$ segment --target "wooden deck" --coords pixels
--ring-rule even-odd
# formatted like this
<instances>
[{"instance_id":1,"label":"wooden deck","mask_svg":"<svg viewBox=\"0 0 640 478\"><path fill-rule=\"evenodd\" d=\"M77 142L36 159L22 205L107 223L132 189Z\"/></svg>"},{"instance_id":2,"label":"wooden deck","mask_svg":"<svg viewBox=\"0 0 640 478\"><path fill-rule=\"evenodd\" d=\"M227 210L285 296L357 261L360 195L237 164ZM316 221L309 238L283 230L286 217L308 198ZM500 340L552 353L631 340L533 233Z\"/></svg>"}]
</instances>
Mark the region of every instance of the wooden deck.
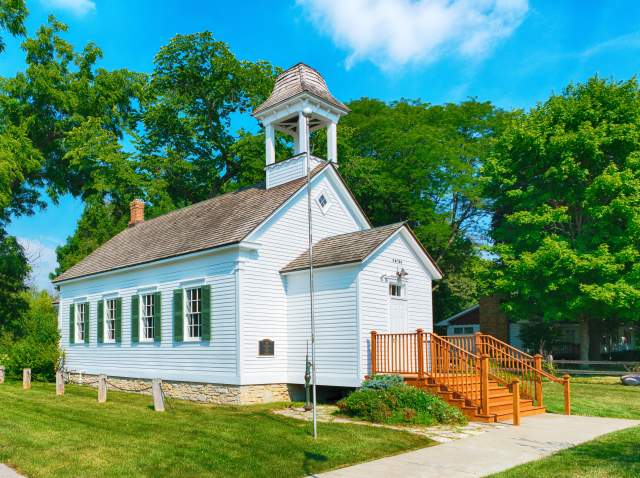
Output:
<instances>
[{"instance_id":1,"label":"wooden deck","mask_svg":"<svg viewBox=\"0 0 640 478\"><path fill-rule=\"evenodd\" d=\"M569 376L558 378L543 371L541 355L531 356L491 336L479 333L473 336L444 337L418 330L414 333L385 334L371 333L371 354L372 374L397 374L403 376L406 383L438 395L450 404L460 408L470 420L487 422L510 421L519 425L520 417L545 413L542 388L543 379L555 382L564 387L565 403L565 413L570 415L570 399Z\"/></svg>"}]
</instances>

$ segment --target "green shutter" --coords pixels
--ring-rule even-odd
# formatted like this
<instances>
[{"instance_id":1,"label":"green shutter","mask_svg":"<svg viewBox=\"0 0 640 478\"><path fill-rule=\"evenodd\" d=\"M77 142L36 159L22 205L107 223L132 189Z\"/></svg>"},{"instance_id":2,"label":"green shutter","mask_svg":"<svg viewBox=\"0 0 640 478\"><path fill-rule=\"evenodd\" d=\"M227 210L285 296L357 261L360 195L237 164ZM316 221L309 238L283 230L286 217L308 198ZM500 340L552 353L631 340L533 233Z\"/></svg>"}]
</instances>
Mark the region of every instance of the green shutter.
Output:
<instances>
[{"instance_id":1,"label":"green shutter","mask_svg":"<svg viewBox=\"0 0 640 478\"><path fill-rule=\"evenodd\" d=\"M179 342L183 341L183 289L176 289L173 293L173 335L174 341Z\"/></svg>"},{"instance_id":2,"label":"green shutter","mask_svg":"<svg viewBox=\"0 0 640 478\"><path fill-rule=\"evenodd\" d=\"M122 298L117 298L116 301L116 307L115 330L115 343L121 343L121 339L122 317Z\"/></svg>"},{"instance_id":3,"label":"green shutter","mask_svg":"<svg viewBox=\"0 0 640 478\"><path fill-rule=\"evenodd\" d=\"M211 285L206 285L202 287L202 294L201 298L202 312L201 316L202 318L202 341L209 341L211 336Z\"/></svg>"},{"instance_id":4,"label":"green shutter","mask_svg":"<svg viewBox=\"0 0 640 478\"><path fill-rule=\"evenodd\" d=\"M131 301L131 342L139 342L139 295L133 295Z\"/></svg>"},{"instance_id":5,"label":"green shutter","mask_svg":"<svg viewBox=\"0 0 640 478\"><path fill-rule=\"evenodd\" d=\"M85 311L84 332L84 343L89 343L90 341L90 336L89 338L90 330L90 303L88 302L86 303L85 304Z\"/></svg>"},{"instance_id":6,"label":"green shutter","mask_svg":"<svg viewBox=\"0 0 640 478\"><path fill-rule=\"evenodd\" d=\"M70 304L69 317L69 340L70 344L76 343L75 342L75 304Z\"/></svg>"},{"instance_id":7,"label":"green shutter","mask_svg":"<svg viewBox=\"0 0 640 478\"><path fill-rule=\"evenodd\" d=\"M153 334L155 342L161 342L161 324L162 316L161 311L162 307L161 300L161 292L157 292L153 294L153 313L154 311L153 319Z\"/></svg>"},{"instance_id":8,"label":"green shutter","mask_svg":"<svg viewBox=\"0 0 640 478\"><path fill-rule=\"evenodd\" d=\"M103 343L104 335L104 301L100 300L98 303L97 327L97 343Z\"/></svg>"}]
</instances>

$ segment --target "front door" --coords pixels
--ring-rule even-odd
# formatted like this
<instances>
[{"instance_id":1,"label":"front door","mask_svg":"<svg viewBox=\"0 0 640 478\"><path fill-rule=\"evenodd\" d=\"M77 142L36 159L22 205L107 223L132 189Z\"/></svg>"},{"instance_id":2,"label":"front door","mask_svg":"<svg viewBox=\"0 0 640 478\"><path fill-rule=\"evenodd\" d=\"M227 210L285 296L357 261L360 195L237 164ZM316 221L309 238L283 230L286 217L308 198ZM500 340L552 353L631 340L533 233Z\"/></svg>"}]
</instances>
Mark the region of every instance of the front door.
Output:
<instances>
[{"instance_id":1,"label":"front door","mask_svg":"<svg viewBox=\"0 0 640 478\"><path fill-rule=\"evenodd\" d=\"M408 331L407 314L407 302L405 294L405 285L394 284L389 284L389 329L391 333L399 333Z\"/></svg>"}]
</instances>

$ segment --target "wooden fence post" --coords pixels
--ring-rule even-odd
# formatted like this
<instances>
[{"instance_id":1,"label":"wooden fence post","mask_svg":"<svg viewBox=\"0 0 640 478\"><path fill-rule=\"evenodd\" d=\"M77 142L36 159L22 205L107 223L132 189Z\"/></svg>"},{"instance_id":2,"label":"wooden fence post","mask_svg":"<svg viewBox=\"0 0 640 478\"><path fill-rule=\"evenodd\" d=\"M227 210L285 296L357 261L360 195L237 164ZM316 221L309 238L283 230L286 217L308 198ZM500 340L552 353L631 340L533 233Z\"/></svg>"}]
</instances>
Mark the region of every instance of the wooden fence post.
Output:
<instances>
[{"instance_id":1,"label":"wooden fence post","mask_svg":"<svg viewBox=\"0 0 640 478\"><path fill-rule=\"evenodd\" d=\"M162 390L162 381L159 379L152 379L152 392L153 398L154 410L158 412L165 412L164 397Z\"/></svg>"},{"instance_id":2,"label":"wooden fence post","mask_svg":"<svg viewBox=\"0 0 640 478\"><path fill-rule=\"evenodd\" d=\"M480 376L481 398L481 411L482 415L487 416L489 415L489 358L487 354L482 354L480 361Z\"/></svg>"},{"instance_id":3,"label":"wooden fence post","mask_svg":"<svg viewBox=\"0 0 640 478\"><path fill-rule=\"evenodd\" d=\"M565 415L571 415L570 388L570 377L567 373L561 378L563 379L564 397L564 401Z\"/></svg>"},{"instance_id":4,"label":"wooden fence post","mask_svg":"<svg viewBox=\"0 0 640 478\"><path fill-rule=\"evenodd\" d=\"M101 403L105 403L107 400L107 390L106 375L102 374L99 376L98 383L98 402Z\"/></svg>"},{"instance_id":5,"label":"wooden fence post","mask_svg":"<svg viewBox=\"0 0 640 478\"><path fill-rule=\"evenodd\" d=\"M60 396L64 395L64 379L63 372L59 370L56 373L56 395Z\"/></svg>"},{"instance_id":6,"label":"wooden fence post","mask_svg":"<svg viewBox=\"0 0 640 478\"><path fill-rule=\"evenodd\" d=\"M512 384L513 406L513 426L520 426L520 381L517 379L513 379Z\"/></svg>"},{"instance_id":7,"label":"wooden fence post","mask_svg":"<svg viewBox=\"0 0 640 478\"><path fill-rule=\"evenodd\" d=\"M541 354L535 354L534 357L534 367L539 373L536 374L535 381L535 399L538 406L543 406L543 399L542 376L541 374L542 370L542 360L543 358Z\"/></svg>"},{"instance_id":8,"label":"wooden fence post","mask_svg":"<svg viewBox=\"0 0 640 478\"><path fill-rule=\"evenodd\" d=\"M475 349L474 353L479 356L483 354L482 347L482 333L478 331L474 334L475 336Z\"/></svg>"},{"instance_id":9,"label":"wooden fence post","mask_svg":"<svg viewBox=\"0 0 640 478\"><path fill-rule=\"evenodd\" d=\"M31 369L29 368L24 368L23 371L23 390L27 390L31 388Z\"/></svg>"},{"instance_id":10,"label":"wooden fence post","mask_svg":"<svg viewBox=\"0 0 640 478\"><path fill-rule=\"evenodd\" d=\"M424 377L424 363L423 334L423 330L419 328L416 332L416 338L418 369L418 380L422 381Z\"/></svg>"},{"instance_id":11,"label":"wooden fence post","mask_svg":"<svg viewBox=\"0 0 640 478\"><path fill-rule=\"evenodd\" d=\"M0 384L3 384L5 380L5 368L4 366L0 366Z\"/></svg>"},{"instance_id":12,"label":"wooden fence post","mask_svg":"<svg viewBox=\"0 0 640 478\"><path fill-rule=\"evenodd\" d=\"M375 375L377 371L377 346L376 341L377 333L375 330L371 332L371 343L370 347L371 351L371 376Z\"/></svg>"}]
</instances>

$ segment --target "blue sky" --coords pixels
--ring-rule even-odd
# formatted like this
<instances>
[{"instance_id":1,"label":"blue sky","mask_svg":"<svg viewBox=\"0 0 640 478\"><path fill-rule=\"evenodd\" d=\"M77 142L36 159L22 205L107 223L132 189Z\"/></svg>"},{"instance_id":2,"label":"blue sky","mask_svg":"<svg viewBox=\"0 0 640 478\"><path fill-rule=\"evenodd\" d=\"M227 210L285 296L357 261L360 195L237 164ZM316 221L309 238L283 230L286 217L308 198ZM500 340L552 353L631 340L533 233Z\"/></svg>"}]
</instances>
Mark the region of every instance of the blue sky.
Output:
<instances>
[{"instance_id":1,"label":"blue sky","mask_svg":"<svg viewBox=\"0 0 640 478\"><path fill-rule=\"evenodd\" d=\"M640 69L640 2L634 1L435 0L290 0L229 2L185 0L28 0L30 15L27 25L31 33L52 13L70 26L67 38L78 48L92 40L105 51L101 67L151 72L155 53L175 34L211 30L218 39L226 41L239 58L251 60L264 59L284 68L302 60L321 71L335 96L345 101L365 96L384 99L417 98L434 103L455 102L471 97L490 101L504 108L529 108L571 82L582 81L595 74L620 80L636 75ZM34 283L40 287L51 288L46 276L55 266L54 248L71 235L82 209L80 201L64 197L58 206L53 205L31 217L17 218L8 230L20 238L34 262ZM13 75L24 66L18 40L7 39L7 50L0 57L0 76Z\"/></svg>"}]
</instances>

